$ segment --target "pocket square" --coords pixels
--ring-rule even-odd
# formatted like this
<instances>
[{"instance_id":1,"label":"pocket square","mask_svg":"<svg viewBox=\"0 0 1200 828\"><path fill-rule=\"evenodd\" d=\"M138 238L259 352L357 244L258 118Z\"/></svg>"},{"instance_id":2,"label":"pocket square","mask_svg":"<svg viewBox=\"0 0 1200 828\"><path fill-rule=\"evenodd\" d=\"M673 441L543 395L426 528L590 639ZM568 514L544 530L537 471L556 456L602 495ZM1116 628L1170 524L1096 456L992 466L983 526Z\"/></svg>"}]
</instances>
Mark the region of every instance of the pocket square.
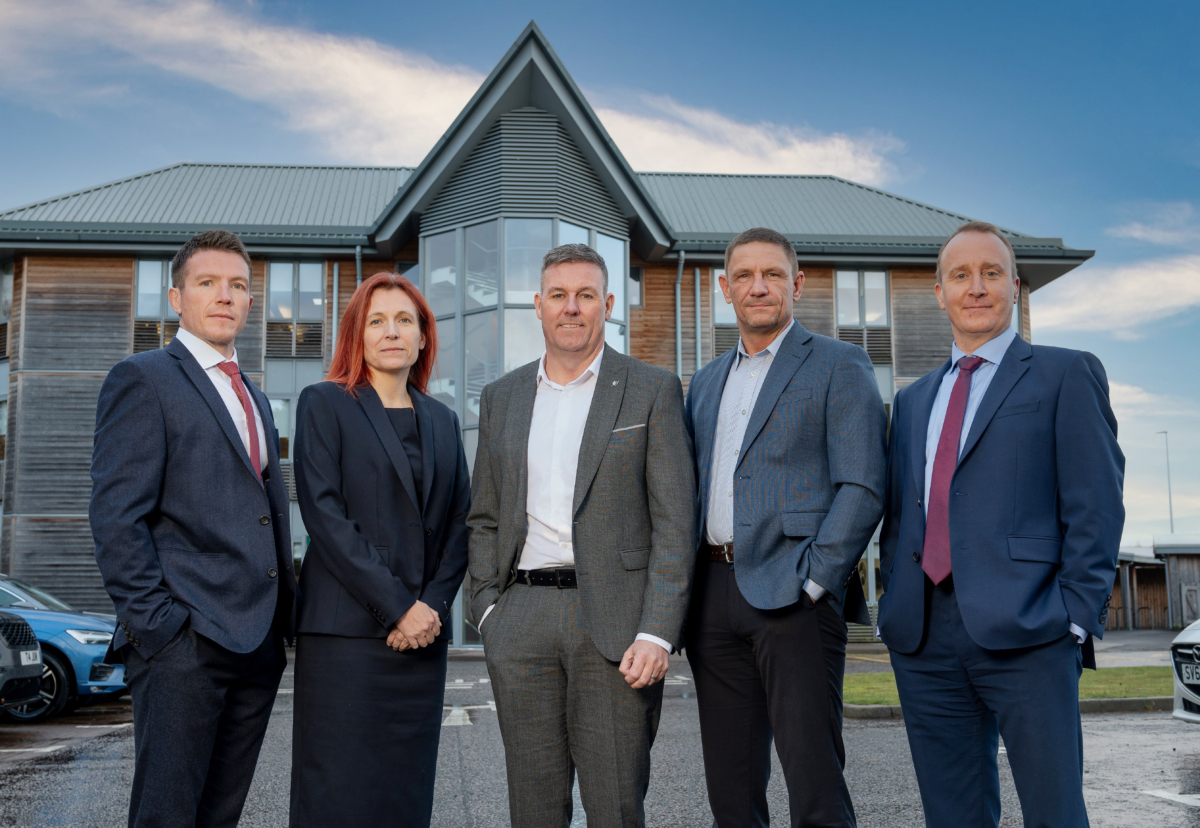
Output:
<instances>
[{"instance_id":1,"label":"pocket square","mask_svg":"<svg viewBox=\"0 0 1200 828\"><path fill-rule=\"evenodd\" d=\"M625 427L613 429L613 433L616 433L636 429L641 428L645 428L647 424L641 424Z\"/></svg>"}]
</instances>

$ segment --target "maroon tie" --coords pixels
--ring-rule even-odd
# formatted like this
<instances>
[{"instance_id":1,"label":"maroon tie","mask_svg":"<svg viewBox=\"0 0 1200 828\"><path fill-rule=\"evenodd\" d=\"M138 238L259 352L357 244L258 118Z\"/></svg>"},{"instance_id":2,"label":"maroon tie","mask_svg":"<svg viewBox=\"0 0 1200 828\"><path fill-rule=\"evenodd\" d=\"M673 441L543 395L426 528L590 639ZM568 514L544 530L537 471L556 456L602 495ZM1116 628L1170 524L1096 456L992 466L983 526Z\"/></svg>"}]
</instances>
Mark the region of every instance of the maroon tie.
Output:
<instances>
[{"instance_id":1,"label":"maroon tie","mask_svg":"<svg viewBox=\"0 0 1200 828\"><path fill-rule=\"evenodd\" d=\"M938 584L951 574L951 551L948 508L950 484L957 465L961 433L973 372L985 359L966 355L958 361L959 373L953 386L936 451L928 499L928 505L922 562L922 569L934 584Z\"/></svg>"},{"instance_id":2,"label":"maroon tie","mask_svg":"<svg viewBox=\"0 0 1200 828\"><path fill-rule=\"evenodd\" d=\"M254 410L246 388L240 374L239 366L233 361L223 361L216 366L230 377L235 392L242 406L247 419L249 439L249 452L254 470L261 480L261 467L258 432L256 424Z\"/></svg>"}]
</instances>

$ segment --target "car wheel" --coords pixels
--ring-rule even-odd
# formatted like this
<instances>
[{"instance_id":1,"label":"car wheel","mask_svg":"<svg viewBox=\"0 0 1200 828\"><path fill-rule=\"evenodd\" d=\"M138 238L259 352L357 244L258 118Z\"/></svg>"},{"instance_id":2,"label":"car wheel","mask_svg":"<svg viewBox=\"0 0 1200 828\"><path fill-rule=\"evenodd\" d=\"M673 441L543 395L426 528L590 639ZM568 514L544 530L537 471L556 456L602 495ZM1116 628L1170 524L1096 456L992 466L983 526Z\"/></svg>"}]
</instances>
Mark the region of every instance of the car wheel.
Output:
<instances>
[{"instance_id":1,"label":"car wheel","mask_svg":"<svg viewBox=\"0 0 1200 828\"><path fill-rule=\"evenodd\" d=\"M46 720L61 713L72 697L68 670L60 659L52 653L43 651L43 670L40 691L40 699L26 704L6 709L4 712L10 720L23 723L32 723Z\"/></svg>"}]
</instances>

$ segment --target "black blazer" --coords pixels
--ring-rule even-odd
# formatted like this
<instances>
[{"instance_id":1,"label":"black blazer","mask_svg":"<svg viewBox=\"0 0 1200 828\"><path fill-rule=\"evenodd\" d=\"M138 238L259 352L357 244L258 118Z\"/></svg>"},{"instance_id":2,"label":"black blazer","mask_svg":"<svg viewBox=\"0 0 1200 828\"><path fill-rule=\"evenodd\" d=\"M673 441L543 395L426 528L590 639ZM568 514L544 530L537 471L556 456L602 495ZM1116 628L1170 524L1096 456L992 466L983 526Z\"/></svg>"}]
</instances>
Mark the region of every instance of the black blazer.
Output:
<instances>
[{"instance_id":1,"label":"black blazer","mask_svg":"<svg viewBox=\"0 0 1200 828\"><path fill-rule=\"evenodd\" d=\"M299 504L310 541L300 578L303 597L299 609L298 632L384 638L416 600L422 600L442 617L442 638L450 637L450 609L465 572L468 553L466 519L470 504L470 482L458 419L447 406L410 387L422 448L423 498L417 497L408 458L377 393L368 385L357 389L357 399L330 381L306 387L300 396L294 461Z\"/></svg>"},{"instance_id":2,"label":"black blazer","mask_svg":"<svg viewBox=\"0 0 1200 828\"><path fill-rule=\"evenodd\" d=\"M275 621L279 634L290 636L294 594L288 497L280 470L277 437L267 397L242 374L263 422L269 455L261 483L226 407L210 378L178 338L162 349L134 355L115 365L103 383L98 400L91 474L93 485L89 514L98 565L119 619L112 644L115 650L129 643L147 660L169 641L189 617L194 631L235 652L251 652L260 645Z\"/></svg>"}]
</instances>

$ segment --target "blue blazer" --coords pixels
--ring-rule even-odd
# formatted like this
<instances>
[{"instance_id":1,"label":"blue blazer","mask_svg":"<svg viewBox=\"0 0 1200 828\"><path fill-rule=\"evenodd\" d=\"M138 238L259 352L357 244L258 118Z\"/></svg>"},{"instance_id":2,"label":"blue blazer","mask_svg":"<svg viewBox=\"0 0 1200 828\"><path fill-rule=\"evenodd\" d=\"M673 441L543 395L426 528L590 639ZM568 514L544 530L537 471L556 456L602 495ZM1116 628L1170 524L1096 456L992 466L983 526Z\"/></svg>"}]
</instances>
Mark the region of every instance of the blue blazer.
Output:
<instances>
[{"instance_id":1,"label":"blue blazer","mask_svg":"<svg viewBox=\"0 0 1200 828\"><path fill-rule=\"evenodd\" d=\"M1031 647L1063 637L1072 622L1098 638L1103 636L1124 520L1122 496L1124 457L1117 443L1117 424L1110 405L1107 379L1101 363L1091 353L1030 344L1019 337L1013 341L995 373L973 421L951 484L949 515L953 578L964 625L974 642L987 649ZM923 637L925 580L920 561L925 536L924 491L926 439L929 417L942 379L952 366L948 363L899 392L894 402L888 463L888 495L881 542L881 575L886 592L880 602L879 623L882 638L891 649L907 654L917 650Z\"/></svg>"},{"instance_id":2,"label":"blue blazer","mask_svg":"<svg viewBox=\"0 0 1200 828\"><path fill-rule=\"evenodd\" d=\"M739 588L747 601L758 609L777 609L799 602L807 577L826 589L834 606L841 612L850 587L853 601L846 604L849 619L866 622L857 565L883 513L886 417L870 359L861 347L811 333L797 322L782 341L751 413L735 472L734 570ZM734 347L692 376L686 403L686 418L697 462L699 543L706 543L706 525L713 450L721 397L736 354Z\"/></svg>"},{"instance_id":3,"label":"blue blazer","mask_svg":"<svg viewBox=\"0 0 1200 828\"><path fill-rule=\"evenodd\" d=\"M409 458L375 390L369 385L358 388L356 398L331 381L304 388L299 401L295 455L298 500L310 542L302 570L298 632L383 639L416 600L421 600L442 617L442 639L451 637L450 610L468 564L466 517L470 507L471 487L458 419L446 405L410 387L421 445L421 491L417 491Z\"/></svg>"},{"instance_id":4,"label":"blue blazer","mask_svg":"<svg viewBox=\"0 0 1200 828\"><path fill-rule=\"evenodd\" d=\"M91 473L93 485L89 514L97 562L119 618L112 649L131 643L143 658L150 659L190 619L193 630L233 652L251 652L263 642L276 619L278 634L291 636L292 609L296 587L292 565L288 496L279 466L278 438L267 397L242 374L263 422L269 456L261 483L228 411L211 380L185 346L176 338L165 348L128 357L111 369L99 393Z\"/></svg>"}]
</instances>

